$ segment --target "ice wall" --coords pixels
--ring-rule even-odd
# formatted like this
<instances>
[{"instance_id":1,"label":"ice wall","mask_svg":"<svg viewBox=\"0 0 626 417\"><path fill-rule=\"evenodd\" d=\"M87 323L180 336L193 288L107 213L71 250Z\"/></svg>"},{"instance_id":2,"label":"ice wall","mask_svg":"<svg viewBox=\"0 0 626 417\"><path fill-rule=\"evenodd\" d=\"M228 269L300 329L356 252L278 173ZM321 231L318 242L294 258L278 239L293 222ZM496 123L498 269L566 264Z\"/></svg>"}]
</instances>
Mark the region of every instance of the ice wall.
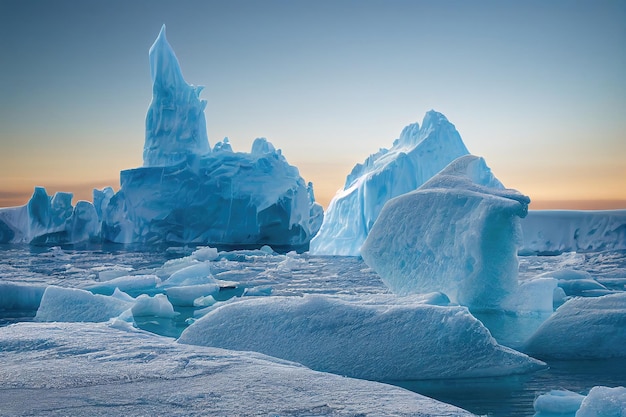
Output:
<instances>
[{"instance_id":1,"label":"ice wall","mask_svg":"<svg viewBox=\"0 0 626 417\"><path fill-rule=\"evenodd\" d=\"M344 189L339 191L330 203L319 232L311 242L310 253L317 254L357 256L360 248L386 202L390 199L416 189L459 156L466 155L468 151L454 125L449 122L444 115L430 110L424 117L421 127L416 123L406 127L390 149L383 149L367 158L363 164L357 164L347 177Z\"/></svg>"},{"instance_id":2,"label":"ice wall","mask_svg":"<svg viewBox=\"0 0 626 417\"><path fill-rule=\"evenodd\" d=\"M210 149L206 131L206 123L204 113L206 101L198 99L203 87L190 85L185 82L177 58L167 40L164 24L157 38L149 51L150 69L152 81L153 97L146 116L146 129L143 159L145 167L156 166L167 166L176 164L183 161L190 155L203 155L209 153Z\"/></svg>"},{"instance_id":3,"label":"ice wall","mask_svg":"<svg viewBox=\"0 0 626 417\"><path fill-rule=\"evenodd\" d=\"M493 175L483 159L472 155L467 155L457 159L417 190L391 200L385 206L361 249L361 254L365 262L377 272L392 291L399 294L422 293L442 291L453 301L474 309L500 308L505 299L510 304L510 296L517 291L517 245L519 238L519 219L526 215L529 198L514 190L506 189Z\"/></svg>"},{"instance_id":4,"label":"ice wall","mask_svg":"<svg viewBox=\"0 0 626 417\"><path fill-rule=\"evenodd\" d=\"M523 244L519 252L523 254L557 254L565 252L591 252L609 250L626 250L626 210L583 211L565 210L537 210L528 212L528 216L521 221L523 233Z\"/></svg>"}]
</instances>

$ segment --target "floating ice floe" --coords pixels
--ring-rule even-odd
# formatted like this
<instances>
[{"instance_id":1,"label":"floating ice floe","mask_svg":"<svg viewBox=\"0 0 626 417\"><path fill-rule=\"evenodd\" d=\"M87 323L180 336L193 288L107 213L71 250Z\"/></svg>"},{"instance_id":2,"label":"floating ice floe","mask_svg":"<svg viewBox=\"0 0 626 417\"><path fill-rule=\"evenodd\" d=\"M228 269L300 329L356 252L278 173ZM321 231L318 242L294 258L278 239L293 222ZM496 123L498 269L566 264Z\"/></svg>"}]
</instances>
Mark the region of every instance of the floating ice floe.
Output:
<instances>
[{"instance_id":1,"label":"floating ice floe","mask_svg":"<svg viewBox=\"0 0 626 417\"><path fill-rule=\"evenodd\" d=\"M385 302L360 302L356 299L346 301L335 297L307 295L303 297L255 297L228 303L213 309L186 329L179 338L180 343L209 346L258 352L301 363L316 370L372 380L396 380L504 375L527 372L542 368L544 364L523 354L499 345L484 326L463 307L429 305L415 299L404 302L396 302L397 297L387 298Z\"/></svg>"},{"instance_id":2,"label":"floating ice floe","mask_svg":"<svg viewBox=\"0 0 626 417\"><path fill-rule=\"evenodd\" d=\"M529 340L524 350L527 354L544 359L550 358L570 360L577 359L602 359L620 357L626 357L626 293L622 292L598 297L573 298L567 301L547 320L543 324Z\"/></svg>"}]
</instances>

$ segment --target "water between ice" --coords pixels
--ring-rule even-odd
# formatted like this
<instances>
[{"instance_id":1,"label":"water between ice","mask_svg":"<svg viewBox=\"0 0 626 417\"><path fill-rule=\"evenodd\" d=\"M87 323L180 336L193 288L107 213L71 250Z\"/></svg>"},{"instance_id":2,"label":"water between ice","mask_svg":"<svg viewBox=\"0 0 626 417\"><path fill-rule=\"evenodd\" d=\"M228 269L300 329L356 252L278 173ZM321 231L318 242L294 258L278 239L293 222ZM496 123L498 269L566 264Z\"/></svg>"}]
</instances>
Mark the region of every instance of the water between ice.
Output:
<instances>
[{"instance_id":1,"label":"water between ice","mask_svg":"<svg viewBox=\"0 0 626 417\"><path fill-rule=\"evenodd\" d=\"M494 378L433 380L423 381L385 381L461 407L480 415L516 417L533 415L532 403L536 396L554 389L565 389L586 394L595 385L626 386L626 360L608 360L604 361L550 362L548 370L522 375ZM358 258L302 255L257 257L241 254L230 255L221 265L224 270L218 278L239 282L240 288L224 290L223 297L240 296L244 287L272 286L272 295L331 294L376 294L389 292L377 275ZM163 265L167 260L191 254L192 248L170 248L122 247L113 245L57 248L11 245L0 245L0 281L71 287L82 287L97 280L97 271L110 267L127 268L133 274L150 271ZM566 254L548 257L536 256L520 258L520 279L527 279L542 273L565 268L587 271L606 286L623 291L626 275L626 252L591 254ZM182 314L174 320L147 318L138 323L140 327L159 334L175 337L186 327L185 318L193 315L193 309L176 309ZM496 327L533 329L532 317L520 318L504 315L478 317ZM0 310L0 326L11 322L31 320L35 312L13 318ZM517 341L511 339L512 346Z\"/></svg>"}]
</instances>

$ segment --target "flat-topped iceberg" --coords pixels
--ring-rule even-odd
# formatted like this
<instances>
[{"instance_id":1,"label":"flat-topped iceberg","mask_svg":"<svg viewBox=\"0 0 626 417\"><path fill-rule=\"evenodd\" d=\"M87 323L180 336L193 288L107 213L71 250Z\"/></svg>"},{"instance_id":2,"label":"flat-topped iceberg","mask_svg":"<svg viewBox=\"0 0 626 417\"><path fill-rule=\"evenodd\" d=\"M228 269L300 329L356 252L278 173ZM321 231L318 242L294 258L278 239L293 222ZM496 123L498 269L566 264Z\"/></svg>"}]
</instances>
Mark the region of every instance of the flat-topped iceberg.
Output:
<instances>
[{"instance_id":1,"label":"flat-topped iceberg","mask_svg":"<svg viewBox=\"0 0 626 417\"><path fill-rule=\"evenodd\" d=\"M357 164L347 177L344 189L339 191L330 203L320 230L311 242L310 251L315 254L357 256L360 248L378 217L381 210L388 200L416 189L458 157L469 153L455 127L440 113L430 110L424 117L421 127L416 123L405 127L390 149L383 149L367 158L363 164Z\"/></svg>"},{"instance_id":2,"label":"flat-topped iceberg","mask_svg":"<svg viewBox=\"0 0 626 417\"><path fill-rule=\"evenodd\" d=\"M438 291L443 292L453 301L474 309L499 309L508 298L517 291L518 261L519 219L526 216L529 198L514 190L506 189L493 175L483 159L472 155L466 155L456 160L417 190L391 200L385 206L361 249L363 260L376 271L391 290L400 295ZM551 304L552 296L551 291L548 295Z\"/></svg>"},{"instance_id":3,"label":"flat-topped iceberg","mask_svg":"<svg viewBox=\"0 0 626 417\"><path fill-rule=\"evenodd\" d=\"M613 250L626 250L626 210L607 210L589 211L567 210L531 210L521 222L523 233L523 243L520 249L521 254L557 254L565 252L591 252Z\"/></svg>"}]
</instances>

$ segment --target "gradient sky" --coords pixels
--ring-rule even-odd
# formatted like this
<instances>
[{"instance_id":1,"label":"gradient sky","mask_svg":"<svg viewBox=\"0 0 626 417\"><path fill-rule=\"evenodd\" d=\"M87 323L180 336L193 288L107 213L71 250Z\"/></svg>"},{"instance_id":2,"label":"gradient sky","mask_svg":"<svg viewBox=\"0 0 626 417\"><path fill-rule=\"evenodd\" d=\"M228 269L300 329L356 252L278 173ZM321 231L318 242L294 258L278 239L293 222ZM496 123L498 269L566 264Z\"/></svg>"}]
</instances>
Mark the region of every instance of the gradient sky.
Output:
<instances>
[{"instance_id":1,"label":"gradient sky","mask_svg":"<svg viewBox=\"0 0 626 417\"><path fill-rule=\"evenodd\" d=\"M119 189L119 170L142 166L145 115L152 95L147 51L165 22L168 38L178 57L187 83L205 86L207 130L211 146L228 135L235 150L248 152L255 137L267 137L315 187L317 199L325 206L353 166L382 147L389 147L405 125L420 120L430 108L442 112L457 128L470 152L484 157L496 176L507 186L531 196L534 208L626 208L626 2L622 1L325 1L130 1L0 0L0 206L25 204L35 185L46 186L49 191L72 191L78 199L91 199L91 188L109 185Z\"/></svg>"}]
</instances>

